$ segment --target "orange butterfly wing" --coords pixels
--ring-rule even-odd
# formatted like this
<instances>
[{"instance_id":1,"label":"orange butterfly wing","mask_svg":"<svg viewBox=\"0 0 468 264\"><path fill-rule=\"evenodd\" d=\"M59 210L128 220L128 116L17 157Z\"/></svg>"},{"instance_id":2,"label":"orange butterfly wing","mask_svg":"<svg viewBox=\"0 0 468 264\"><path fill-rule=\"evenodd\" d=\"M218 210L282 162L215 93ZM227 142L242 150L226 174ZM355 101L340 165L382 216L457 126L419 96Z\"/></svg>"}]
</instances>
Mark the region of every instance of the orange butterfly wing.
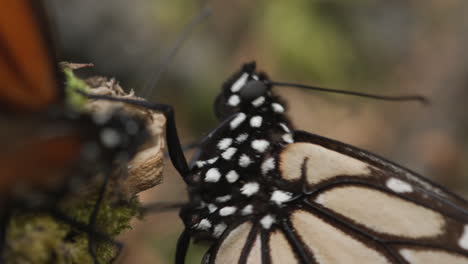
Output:
<instances>
[{"instance_id":1,"label":"orange butterfly wing","mask_svg":"<svg viewBox=\"0 0 468 264\"><path fill-rule=\"evenodd\" d=\"M34 186L34 188L43 189L53 188L58 185L63 181L63 175L70 172L71 167L78 159L82 145L82 141L77 134L67 134L65 135L46 138L31 137L26 142L22 142L20 147L15 148L5 152L0 152L0 193L7 193L11 191L12 186L18 187L22 185L27 186Z\"/></svg>"},{"instance_id":2,"label":"orange butterfly wing","mask_svg":"<svg viewBox=\"0 0 468 264\"><path fill-rule=\"evenodd\" d=\"M21 111L35 111L42 110L52 103L56 102L61 94L58 79L58 72L55 64L56 62L51 43L48 38L46 23L42 8L37 1L29 0L0 0L0 101L1 107L8 110Z\"/></svg>"}]
</instances>

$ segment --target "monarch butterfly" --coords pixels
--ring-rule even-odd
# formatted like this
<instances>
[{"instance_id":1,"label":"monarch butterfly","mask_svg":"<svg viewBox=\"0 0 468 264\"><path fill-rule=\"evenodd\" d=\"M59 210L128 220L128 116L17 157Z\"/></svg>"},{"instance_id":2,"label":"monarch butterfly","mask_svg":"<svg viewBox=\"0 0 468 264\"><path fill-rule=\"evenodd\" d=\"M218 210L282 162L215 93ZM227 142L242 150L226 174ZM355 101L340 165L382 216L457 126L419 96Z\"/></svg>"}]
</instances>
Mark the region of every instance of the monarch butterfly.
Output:
<instances>
[{"instance_id":1,"label":"monarch butterfly","mask_svg":"<svg viewBox=\"0 0 468 264\"><path fill-rule=\"evenodd\" d=\"M120 162L127 161L149 137L145 122L139 118L119 110L106 114L95 114L85 113L67 103L63 76L58 67L54 49L41 1L27 0L0 0L0 111L2 147L0 151L0 250L3 250L11 211L28 208L46 210L53 209L70 190L75 190L78 182L85 182L99 171L106 174ZM94 233L89 228L87 232Z\"/></svg>"},{"instance_id":2,"label":"monarch butterfly","mask_svg":"<svg viewBox=\"0 0 468 264\"><path fill-rule=\"evenodd\" d=\"M190 239L211 241L212 245L203 258L203 263L408 263L468 263L468 203L457 195L409 170L376 155L341 142L306 132L294 130L289 119L285 116L286 108L281 98L272 92L273 83L264 73L257 72L255 63L247 63L226 82L215 102L215 113L222 123L201 142L199 152L190 169L175 165L188 187L189 203L181 209L180 214L185 226L177 244L176 263L184 263Z\"/></svg>"}]
</instances>

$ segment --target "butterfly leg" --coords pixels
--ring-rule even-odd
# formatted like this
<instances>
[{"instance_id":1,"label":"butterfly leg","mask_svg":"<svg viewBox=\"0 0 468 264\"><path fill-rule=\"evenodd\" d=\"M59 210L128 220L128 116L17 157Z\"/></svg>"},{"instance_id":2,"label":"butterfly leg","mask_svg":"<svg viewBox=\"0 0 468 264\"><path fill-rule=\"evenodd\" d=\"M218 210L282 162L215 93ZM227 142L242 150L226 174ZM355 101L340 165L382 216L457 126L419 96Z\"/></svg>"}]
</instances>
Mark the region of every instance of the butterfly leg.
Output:
<instances>
[{"instance_id":1,"label":"butterfly leg","mask_svg":"<svg viewBox=\"0 0 468 264\"><path fill-rule=\"evenodd\" d=\"M0 263L4 263L4 252L6 248L8 226L10 221L11 215L11 208L8 206L1 206L3 207L1 211L0 212Z\"/></svg>"},{"instance_id":2,"label":"butterfly leg","mask_svg":"<svg viewBox=\"0 0 468 264\"><path fill-rule=\"evenodd\" d=\"M179 237L177 243L175 260L175 264L184 264L185 262L186 255L189 247L190 239L190 234L188 229L184 229L184 230Z\"/></svg>"},{"instance_id":3,"label":"butterfly leg","mask_svg":"<svg viewBox=\"0 0 468 264\"><path fill-rule=\"evenodd\" d=\"M55 208L51 208L49 211L52 217L67 224L81 232L88 234L90 242L94 239L109 243L113 245L117 248L117 254L119 254L123 248L122 244L116 241L108 235L104 233L98 231L91 228L89 224L81 223L83 222L78 221ZM93 258L94 262L95 260L94 256Z\"/></svg>"},{"instance_id":4,"label":"butterfly leg","mask_svg":"<svg viewBox=\"0 0 468 264\"><path fill-rule=\"evenodd\" d=\"M90 230L94 230L94 228L96 224L97 217L105 195L109 179L109 173L104 174L106 175L101 186L99 190L97 199L94 205L93 211L91 213L88 224ZM90 231L88 234L88 248L89 252L92 257L95 264L99 264L95 250L94 245L94 237L93 235Z\"/></svg>"}]
</instances>

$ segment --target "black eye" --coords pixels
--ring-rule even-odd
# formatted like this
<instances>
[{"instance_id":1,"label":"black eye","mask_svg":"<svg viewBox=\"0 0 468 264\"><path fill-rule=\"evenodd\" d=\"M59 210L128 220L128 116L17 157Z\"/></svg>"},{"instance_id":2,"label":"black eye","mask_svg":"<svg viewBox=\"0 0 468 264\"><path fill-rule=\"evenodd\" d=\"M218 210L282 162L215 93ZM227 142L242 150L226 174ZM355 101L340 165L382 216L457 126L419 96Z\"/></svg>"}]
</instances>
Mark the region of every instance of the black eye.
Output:
<instances>
[{"instance_id":1,"label":"black eye","mask_svg":"<svg viewBox=\"0 0 468 264\"><path fill-rule=\"evenodd\" d=\"M266 84L261 81L255 80L251 80L240 90L239 94L241 97L242 101L251 101L263 95L267 92L268 88L267 88Z\"/></svg>"}]
</instances>

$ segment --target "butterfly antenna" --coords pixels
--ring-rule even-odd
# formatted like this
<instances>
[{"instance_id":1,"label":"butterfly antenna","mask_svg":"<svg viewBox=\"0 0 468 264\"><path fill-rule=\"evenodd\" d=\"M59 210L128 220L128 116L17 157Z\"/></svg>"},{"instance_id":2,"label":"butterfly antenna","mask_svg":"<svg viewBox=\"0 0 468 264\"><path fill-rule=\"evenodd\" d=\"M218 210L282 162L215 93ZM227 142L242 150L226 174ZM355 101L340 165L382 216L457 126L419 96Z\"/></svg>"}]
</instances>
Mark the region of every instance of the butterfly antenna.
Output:
<instances>
[{"instance_id":1,"label":"butterfly antenna","mask_svg":"<svg viewBox=\"0 0 468 264\"><path fill-rule=\"evenodd\" d=\"M342 90L333 89L299 84L283 82L265 81L269 84L276 86L285 86L301 88L317 91L334 93L343 94L354 96L369 98L378 100L393 101L414 101L422 103L424 105L428 105L431 103L427 97L419 95L414 95L392 96L387 96L371 94L359 92Z\"/></svg>"},{"instance_id":2,"label":"butterfly antenna","mask_svg":"<svg viewBox=\"0 0 468 264\"><path fill-rule=\"evenodd\" d=\"M212 14L212 9L205 5L195 18L193 18L188 25L184 27L184 30L180 34L177 39L174 46L170 52L158 63L158 69L156 73L147 84L141 92L141 96L144 98L148 98L150 91L155 88L160 79L162 75L168 68L169 64L177 54L180 49L184 43L188 38L195 28L200 24L208 17Z\"/></svg>"}]
</instances>

